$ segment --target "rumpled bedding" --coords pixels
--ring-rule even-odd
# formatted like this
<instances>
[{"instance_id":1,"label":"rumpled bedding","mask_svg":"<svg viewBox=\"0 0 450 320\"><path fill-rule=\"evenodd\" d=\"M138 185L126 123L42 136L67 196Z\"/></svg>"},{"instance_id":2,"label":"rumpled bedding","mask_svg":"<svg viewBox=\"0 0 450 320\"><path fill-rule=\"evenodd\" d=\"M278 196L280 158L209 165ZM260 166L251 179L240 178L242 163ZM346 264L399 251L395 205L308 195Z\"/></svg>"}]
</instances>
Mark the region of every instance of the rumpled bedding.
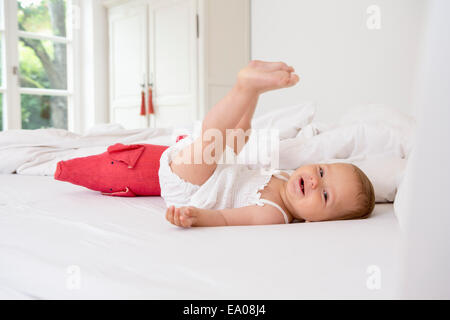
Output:
<instances>
[{"instance_id":1,"label":"rumpled bedding","mask_svg":"<svg viewBox=\"0 0 450 320\"><path fill-rule=\"evenodd\" d=\"M165 145L169 145L173 139L171 135L174 130L167 128L124 130L120 125L114 124L106 124L93 127L86 135L81 135L60 129L18 130L12 130L0 133L0 174L7 174L14 173L26 175L53 175L56 169L57 162L74 158L93 155L105 152L107 147L116 143L128 144L149 143Z\"/></svg>"},{"instance_id":2,"label":"rumpled bedding","mask_svg":"<svg viewBox=\"0 0 450 320\"><path fill-rule=\"evenodd\" d=\"M376 105L361 106L345 114L335 123L314 122L315 106L311 102L296 105L285 107L255 118L252 123L253 129L270 129L279 131L279 169L293 170L305 164L343 162L355 164L365 172L373 183L377 202L390 202L394 200L397 188L401 181L408 156L413 146L413 133L416 125L413 118L392 108ZM81 135L60 129L12 130L0 133L0 174L45 175L53 175L58 161L105 152L108 146L117 143L129 144L146 143L169 145L173 144L179 134L195 134L199 126L195 123L182 128L157 128L126 130L116 123L93 126L87 134ZM249 142L238 157L245 157L250 151L255 139L251 136ZM253 165L264 167L269 164L262 162Z\"/></svg>"},{"instance_id":3,"label":"rumpled bedding","mask_svg":"<svg viewBox=\"0 0 450 320\"><path fill-rule=\"evenodd\" d=\"M356 107L345 114L334 123L328 123L313 121L315 108L312 104L302 106L301 112L306 120L295 136L288 137L284 139L280 137L279 152L279 169L293 170L303 165L315 163L332 163L341 162L354 164L364 171L374 185L376 202L393 202L399 185L402 179L408 157L414 145L414 133L416 124L414 118L395 109L381 105L367 105ZM251 149L252 138L242 152L242 157L249 157L245 153ZM269 163L258 163L259 166L270 167ZM270 159L266 155L263 159ZM267 128L262 125L260 128Z\"/></svg>"}]
</instances>

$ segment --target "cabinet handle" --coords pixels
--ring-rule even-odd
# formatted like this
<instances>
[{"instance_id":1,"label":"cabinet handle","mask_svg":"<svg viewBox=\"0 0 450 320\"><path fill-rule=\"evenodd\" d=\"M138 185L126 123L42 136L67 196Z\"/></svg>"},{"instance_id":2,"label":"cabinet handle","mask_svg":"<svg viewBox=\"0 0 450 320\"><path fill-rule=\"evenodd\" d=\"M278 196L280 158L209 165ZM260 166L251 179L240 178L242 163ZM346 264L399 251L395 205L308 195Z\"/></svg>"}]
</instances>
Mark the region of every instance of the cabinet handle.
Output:
<instances>
[{"instance_id":1,"label":"cabinet handle","mask_svg":"<svg viewBox=\"0 0 450 320\"><path fill-rule=\"evenodd\" d=\"M148 93L148 113L150 114L154 114L153 99L153 93L152 84L149 84Z\"/></svg>"}]
</instances>

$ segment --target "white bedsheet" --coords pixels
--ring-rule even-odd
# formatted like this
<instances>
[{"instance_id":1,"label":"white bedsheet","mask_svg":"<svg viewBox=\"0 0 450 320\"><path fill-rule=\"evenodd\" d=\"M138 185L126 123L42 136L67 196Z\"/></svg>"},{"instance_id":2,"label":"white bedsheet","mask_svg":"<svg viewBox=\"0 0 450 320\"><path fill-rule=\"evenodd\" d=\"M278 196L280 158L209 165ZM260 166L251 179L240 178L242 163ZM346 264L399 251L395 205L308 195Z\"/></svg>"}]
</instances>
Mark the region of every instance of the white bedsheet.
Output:
<instances>
[{"instance_id":1,"label":"white bedsheet","mask_svg":"<svg viewBox=\"0 0 450 320\"><path fill-rule=\"evenodd\" d=\"M164 218L165 205L160 197L123 198L102 196L98 193L44 176L0 175L0 298L49 299L111 298L162 299L231 299L374 298L393 298L395 289L398 228L391 204L377 204L372 218L363 220L265 226L180 229L167 223ZM377 290L369 290L366 284L370 277L379 275L381 288ZM367 268L373 265L379 267L380 274L367 274ZM71 265L80 269L79 283L75 274L70 274Z\"/></svg>"}]
</instances>

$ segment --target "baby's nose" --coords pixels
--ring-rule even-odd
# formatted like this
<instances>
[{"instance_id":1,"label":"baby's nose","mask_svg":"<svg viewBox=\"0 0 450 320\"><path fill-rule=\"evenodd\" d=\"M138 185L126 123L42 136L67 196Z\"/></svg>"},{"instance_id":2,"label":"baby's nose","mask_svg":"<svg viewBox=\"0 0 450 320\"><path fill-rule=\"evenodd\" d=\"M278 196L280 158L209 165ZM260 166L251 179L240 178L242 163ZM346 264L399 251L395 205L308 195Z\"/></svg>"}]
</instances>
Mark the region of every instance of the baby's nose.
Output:
<instances>
[{"instance_id":1,"label":"baby's nose","mask_svg":"<svg viewBox=\"0 0 450 320\"><path fill-rule=\"evenodd\" d=\"M310 176L310 185L312 189L315 189L316 188L318 184L318 180L317 177L314 176Z\"/></svg>"}]
</instances>

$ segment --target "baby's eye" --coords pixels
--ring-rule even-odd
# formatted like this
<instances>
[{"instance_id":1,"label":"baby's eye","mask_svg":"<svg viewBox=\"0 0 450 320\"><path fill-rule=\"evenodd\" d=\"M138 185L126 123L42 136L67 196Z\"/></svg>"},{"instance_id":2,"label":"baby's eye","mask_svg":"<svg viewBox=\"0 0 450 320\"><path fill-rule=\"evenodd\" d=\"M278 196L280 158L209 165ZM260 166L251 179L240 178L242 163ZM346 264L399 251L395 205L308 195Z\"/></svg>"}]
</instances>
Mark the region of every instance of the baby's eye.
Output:
<instances>
[{"instance_id":1,"label":"baby's eye","mask_svg":"<svg viewBox=\"0 0 450 320\"><path fill-rule=\"evenodd\" d=\"M328 195L326 191L323 192L324 194L325 201L327 201L328 197Z\"/></svg>"},{"instance_id":2,"label":"baby's eye","mask_svg":"<svg viewBox=\"0 0 450 320\"><path fill-rule=\"evenodd\" d=\"M320 166L319 168L320 176L323 177L323 170Z\"/></svg>"}]
</instances>

